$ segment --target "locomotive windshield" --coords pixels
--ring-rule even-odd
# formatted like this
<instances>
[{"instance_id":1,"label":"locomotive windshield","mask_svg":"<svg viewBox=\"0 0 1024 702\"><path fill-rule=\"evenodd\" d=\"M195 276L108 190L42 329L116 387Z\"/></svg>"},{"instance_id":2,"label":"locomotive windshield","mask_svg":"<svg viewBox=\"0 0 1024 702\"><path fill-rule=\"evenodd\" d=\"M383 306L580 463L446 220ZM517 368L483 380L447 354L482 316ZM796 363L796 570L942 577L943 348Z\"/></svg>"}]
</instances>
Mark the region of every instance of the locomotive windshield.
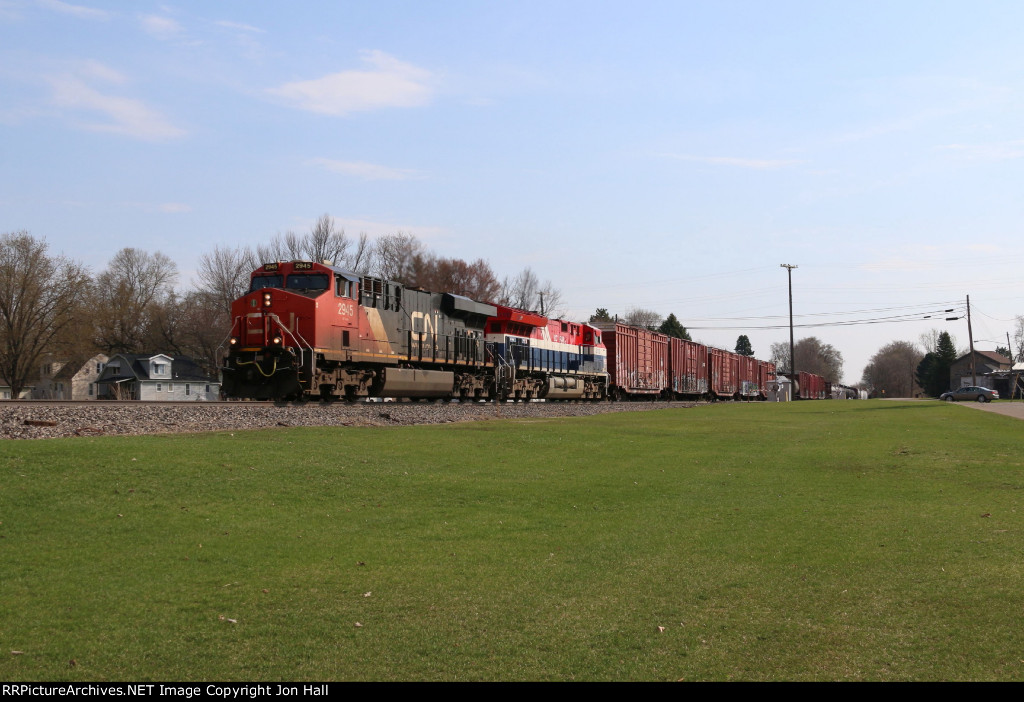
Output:
<instances>
[{"instance_id":1,"label":"locomotive windshield","mask_svg":"<svg viewBox=\"0 0 1024 702\"><path fill-rule=\"evenodd\" d=\"M288 276L286 286L288 289L319 294L325 291L329 288L329 279L327 274L299 274L293 273Z\"/></svg>"},{"instance_id":2,"label":"locomotive windshield","mask_svg":"<svg viewBox=\"0 0 1024 702\"><path fill-rule=\"evenodd\" d=\"M282 275L255 276L251 281L250 292L254 292L266 288L282 288L284 279Z\"/></svg>"}]
</instances>

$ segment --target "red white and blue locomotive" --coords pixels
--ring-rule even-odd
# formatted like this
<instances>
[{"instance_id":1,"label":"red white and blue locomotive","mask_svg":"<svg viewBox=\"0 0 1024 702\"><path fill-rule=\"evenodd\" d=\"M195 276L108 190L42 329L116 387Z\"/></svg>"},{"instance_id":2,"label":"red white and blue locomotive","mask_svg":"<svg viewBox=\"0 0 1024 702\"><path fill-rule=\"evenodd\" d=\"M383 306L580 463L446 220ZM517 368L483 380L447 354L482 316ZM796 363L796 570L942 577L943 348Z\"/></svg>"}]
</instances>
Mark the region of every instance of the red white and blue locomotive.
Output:
<instances>
[{"instance_id":1,"label":"red white and blue locomotive","mask_svg":"<svg viewBox=\"0 0 1024 702\"><path fill-rule=\"evenodd\" d=\"M370 397L463 399L549 399L588 400L641 398L764 399L775 378L774 364L614 322L595 325L552 318L537 313L473 300L463 296L407 288L401 284L310 261L267 263L252 273L249 292L234 301L228 351L223 368L223 389L228 398L353 400Z\"/></svg>"}]
</instances>

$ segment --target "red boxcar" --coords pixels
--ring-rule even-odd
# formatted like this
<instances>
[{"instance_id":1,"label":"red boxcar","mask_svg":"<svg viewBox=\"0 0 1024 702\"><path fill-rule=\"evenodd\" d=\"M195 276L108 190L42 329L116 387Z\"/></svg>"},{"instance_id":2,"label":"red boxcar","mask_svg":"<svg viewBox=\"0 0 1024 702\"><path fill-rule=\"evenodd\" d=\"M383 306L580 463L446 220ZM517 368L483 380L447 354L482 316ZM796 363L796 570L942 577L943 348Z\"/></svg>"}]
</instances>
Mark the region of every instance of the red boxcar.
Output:
<instances>
[{"instance_id":1,"label":"red boxcar","mask_svg":"<svg viewBox=\"0 0 1024 702\"><path fill-rule=\"evenodd\" d=\"M798 380L797 397L800 399L826 399L826 381L822 376L800 371L798 374Z\"/></svg>"},{"instance_id":2,"label":"red boxcar","mask_svg":"<svg viewBox=\"0 0 1024 702\"><path fill-rule=\"evenodd\" d=\"M708 348L702 344L673 337L669 339L669 389L674 396L691 397L701 397L706 395L709 389L708 378Z\"/></svg>"},{"instance_id":3,"label":"red boxcar","mask_svg":"<svg viewBox=\"0 0 1024 702\"><path fill-rule=\"evenodd\" d=\"M710 369L709 373L710 389L713 396L720 399L730 399L736 396L739 391L738 381L739 371L739 356L735 353L720 349L709 348L708 356Z\"/></svg>"},{"instance_id":4,"label":"red boxcar","mask_svg":"<svg viewBox=\"0 0 1024 702\"><path fill-rule=\"evenodd\" d=\"M738 393L741 399L749 400L759 398L763 390L760 377L759 368L759 361L751 356L737 355L738 377L737 381Z\"/></svg>"},{"instance_id":5,"label":"red boxcar","mask_svg":"<svg viewBox=\"0 0 1024 702\"><path fill-rule=\"evenodd\" d=\"M758 361L759 371L759 375L760 395L761 399L767 399L767 391L777 381L776 366L774 363L766 361Z\"/></svg>"},{"instance_id":6,"label":"red boxcar","mask_svg":"<svg viewBox=\"0 0 1024 702\"><path fill-rule=\"evenodd\" d=\"M611 378L609 391L612 396L619 399L639 395L660 395L668 386L668 337L663 334L615 322L596 325L601 329L608 356L608 367Z\"/></svg>"}]
</instances>

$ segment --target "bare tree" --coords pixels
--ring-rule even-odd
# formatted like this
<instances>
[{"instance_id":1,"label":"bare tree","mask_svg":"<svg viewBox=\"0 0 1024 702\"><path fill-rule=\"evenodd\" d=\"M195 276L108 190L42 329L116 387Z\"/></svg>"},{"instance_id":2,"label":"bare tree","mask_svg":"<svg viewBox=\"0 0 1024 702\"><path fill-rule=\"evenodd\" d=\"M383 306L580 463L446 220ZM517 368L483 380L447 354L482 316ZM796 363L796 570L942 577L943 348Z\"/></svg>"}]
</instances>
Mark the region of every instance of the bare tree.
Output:
<instances>
[{"instance_id":1,"label":"bare tree","mask_svg":"<svg viewBox=\"0 0 1024 702\"><path fill-rule=\"evenodd\" d=\"M661 326L663 319L659 313L653 310L636 307L628 308L622 322L629 325L641 327L652 330L656 330Z\"/></svg>"},{"instance_id":2,"label":"bare tree","mask_svg":"<svg viewBox=\"0 0 1024 702\"><path fill-rule=\"evenodd\" d=\"M0 375L12 389L12 397L18 397L35 369L42 354L48 350L59 352L67 350L53 348L61 333L81 319L81 308L91 281L86 268L62 256L49 256L45 240L33 238L26 230L0 235Z\"/></svg>"},{"instance_id":3,"label":"bare tree","mask_svg":"<svg viewBox=\"0 0 1024 702\"><path fill-rule=\"evenodd\" d=\"M373 264L370 268L371 272L380 277L405 283L412 278L415 267L415 261L426 254L425 249L421 243L414 235L400 231L394 234L382 236L376 242L373 259Z\"/></svg>"},{"instance_id":4,"label":"bare tree","mask_svg":"<svg viewBox=\"0 0 1024 702\"><path fill-rule=\"evenodd\" d=\"M830 382L839 383L842 378L843 358L841 353L831 345L823 342L816 337L807 337L796 342L794 348L796 359L796 370L820 375ZM788 342L771 343L772 362L780 369L790 370L792 366L790 362L790 351Z\"/></svg>"},{"instance_id":5,"label":"bare tree","mask_svg":"<svg viewBox=\"0 0 1024 702\"><path fill-rule=\"evenodd\" d=\"M556 317L563 314L561 293L550 280L542 283L530 267L526 267L520 273L513 277L506 276L502 281L497 302L518 309L540 311L549 316Z\"/></svg>"},{"instance_id":6,"label":"bare tree","mask_svg":"<svg viewBox=\"0 0 1024 702\"><path fill-rule=\"evenodd\" d=\"M154 305L150 320L148 338L152 349L192 358L208 374L215 375L219 362L218 347L225 341L230 329L230 318L228 313L220 308L218 302L202 291L192 290L181 296L173 294L163 301Z\"/></svg>"},{"instance_id":7,"label":"bare tree","mask_svg":"<svg viewBox=\"0 0 1024 702\"><path fill-rule=\"evenodd\" d=\"M97 347L109 354L149 350L152 322L158 306L166 301L172 295L178 272L173 261L160 252L150 254L138 249L124 248L116 254L106 270L96 280L94 300L96 339Z\"/></svg>"},{"instance_id":8,"label":"bare tree","mask_svg":"<svg viewBox=\"0 0 1024 702\"><path fill-rule=\"evenodd\" d=\"M1019 362L1024 362L1024 316L1017 316L1016 323L1013 339L1014 348L1012 350L1015 354L1014 361Z\"/></svg>"},{"instance_id":9,"label":"bare tree","mask_svg":"<svg viewBox=\"0 0 1024 702\"><path fill-rule=\"evenodd\" d=\"M506 276L502 281L499 302L504 305L519 309L530 310L539 307L539 293L540 281L529 266L513 277Z\"/></svg>"},{"instance_id":10,"label":"bare tree","mask_svg":"<svg viewBox=\"0 0 1024 702\"><path fill-rule=\"evenodd\" d=\"M911 397L920 390L915 377L916 371L924 356L916 345L907 341L892 341L874 354L864 370L862 382L872 387L874 392L885 397Z\"/></svg>"},{"instance_id":11,"label":"bare tree","mask_svg":"<svg viewBox=\"0 0 1024 702\"><path fill-rule=\"evenodd\" d=\"M350 251L346 264L351 270L363 273L369 271L373 265L374 255L374 246L365 232L361 232L355 246Z\"/></svg>"},{"instance_id":12,"label":"bare tree","mask_svg":"<svg viewBox=\"0 0 1024 702\"><path fill-rule=\"evenodd\" d=\"M323 214L315 223L307 234L301 235L291 231L276 235L266 244L256 246L254 258L258 264L283 260L304 260L329 263L337 266L360 270L368 267L372 248L368 237L364 232L355 243L345 234L344 230L337 227L333 218L328 214Z\"/></svg>"},{"instance_id":13,"label":"bare tree","mask_svg":"<svg viewBox=\"0 0 1024 702\"><path fill-rule=\"evenodd\" d=\"M212 298L217 306L225 311L229 311L231 303L246 292L249 286L250 273L260 265L252 252L248 248L237 247L232 249L217 247L210 253L205 253L200 257L198 275L198 290Z\"/></svg>"}]
</instances>

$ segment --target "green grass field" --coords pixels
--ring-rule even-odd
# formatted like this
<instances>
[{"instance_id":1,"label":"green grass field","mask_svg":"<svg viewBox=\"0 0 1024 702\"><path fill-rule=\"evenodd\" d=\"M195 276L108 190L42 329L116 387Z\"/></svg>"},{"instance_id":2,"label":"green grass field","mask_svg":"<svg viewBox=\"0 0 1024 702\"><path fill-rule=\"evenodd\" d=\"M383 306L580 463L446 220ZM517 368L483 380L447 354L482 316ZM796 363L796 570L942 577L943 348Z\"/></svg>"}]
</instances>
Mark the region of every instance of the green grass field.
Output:
<instances>
[{"instance_id":1,"label":"green grass field","mask_svg":"<svg viewBox=\"0 0 1024 702\"><path fill-rule=\"evenodd\" d=\"M197 435L3 442L0 446L0 679L27 680L1021 680L1024 670L1024 422L939 402L836 402L725 405L579 418L377 429L289 429Z\"/></svg>"}]
</instances>

